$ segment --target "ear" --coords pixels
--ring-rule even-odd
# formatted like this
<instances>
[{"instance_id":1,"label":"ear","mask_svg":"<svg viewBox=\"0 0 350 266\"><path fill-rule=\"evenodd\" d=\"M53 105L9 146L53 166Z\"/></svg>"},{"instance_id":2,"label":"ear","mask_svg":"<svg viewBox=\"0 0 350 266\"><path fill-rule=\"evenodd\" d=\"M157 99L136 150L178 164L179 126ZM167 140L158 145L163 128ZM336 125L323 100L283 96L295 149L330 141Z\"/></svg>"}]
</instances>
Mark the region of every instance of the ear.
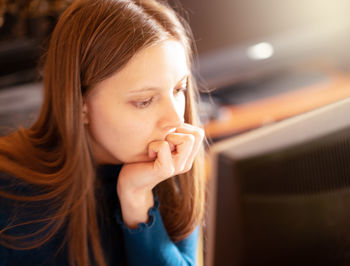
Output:
<instances>
[{"instance_id":1,"label":"ear","mask_svg":"<svg viewBox=\"0 0 350 266\"><path fill-rule=\"evenodd\" d=\"M83 102L82 111L82 115L83 123L85 124L89 124L88 109L87 103L86 102L84 98Z\"/></svg>"}]
</instances>

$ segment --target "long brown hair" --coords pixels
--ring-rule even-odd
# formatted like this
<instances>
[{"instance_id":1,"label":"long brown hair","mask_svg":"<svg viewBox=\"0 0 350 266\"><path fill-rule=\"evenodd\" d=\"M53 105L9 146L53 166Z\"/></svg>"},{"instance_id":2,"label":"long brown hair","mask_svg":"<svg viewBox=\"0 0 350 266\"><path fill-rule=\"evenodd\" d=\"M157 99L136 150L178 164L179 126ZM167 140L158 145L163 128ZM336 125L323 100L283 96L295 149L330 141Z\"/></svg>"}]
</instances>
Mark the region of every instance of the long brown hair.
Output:
<instances>
[{"instance_id":1,"label":"long brown hair","mask_svg":"<svg viewBox=\"0 0 350 266\"><path fill-rule=\"evenodd\" d=\"M18 201L29 202L51 201L55 203L51 209L55 210L48 217L28 223L45 221L45 226L38 231L18 238L5 233L8 228L24 224L16 224L0 230L1 241L4 245L17 249L30 249L40 246L53 237L63 226L67 226L67 239L70 265L88 266L92 257L97 265L106 265L100 241L96 210L95 188L96 184L96 165L88 143L82 116L82 107L84 94L102 81L118 71L139 51L147 46L166 39L174 39L182 43L187 51L189 68L191 63L193 43L188 25L164 2L160 3L154 0L77 0L61 16L52 34L43 69L44 101L37 121L29 128L21 128L7 136L0 138L0 171L10 174L13 178L39 188L40 193L33 195L23 195L1 190L0 196ZM186 238L202 220L205 196L205 179L203 171L203 147L190 171L182 175L171 178L159 184L155 190L161 204L161 212L168 234L174 242ZM195 125L200 125L196 110L197 92L194 79L190 78L186 99L185 122Z\"/></svg>"}]
</instances>

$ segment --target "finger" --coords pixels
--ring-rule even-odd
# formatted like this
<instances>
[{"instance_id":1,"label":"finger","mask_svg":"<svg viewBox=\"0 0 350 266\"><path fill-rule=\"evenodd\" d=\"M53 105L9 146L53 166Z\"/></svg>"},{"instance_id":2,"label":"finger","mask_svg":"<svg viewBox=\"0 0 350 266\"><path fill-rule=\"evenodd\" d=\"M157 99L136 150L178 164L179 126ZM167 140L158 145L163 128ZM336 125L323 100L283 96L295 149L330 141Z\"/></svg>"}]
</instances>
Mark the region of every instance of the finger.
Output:
<instances>
[{"instance_id":1,"label":"finger","mask_svg":"<svg viewBox=\"0 0 350 266\"><path fill-rule=\"evenodd\" d=\"M148 146L148 153L151 158L155 158L155 160L153 164L153 168L155 172L157 177L160 177L165 179L173 175L174 171L173 158L172 160L171 150L169 145L167 141L162 141L158 140L160 141L155 141L151 142Z\"/></svg>"},{"instance_id":2,"label":"finger","mask_svg":"<svg viewBox=\"0 0 350 266\"><path fill-rule=\"evenodd\" d=\"M189 134L176 133L172 133L167 135L165 139L170 143L174 144L176 148L175 152L173 154L173 158L175 167L175 171L176 173L181 172L183 171L188 159L192 152L193 146L195 139L193 135Z\"/></svg>"},{"instance_id":3,"label":"finger","mask_svg":"<svg viewBox=\"0 0 350 266\"><path fill-rule=\"evenodd\" d=\"M184 125L176 129L175 133L176 132L193 135L195 137L195 141L193 147L192 152L188 159L186 167L185 167L187 171L191 168L195 157L197 154L202 144L205 134L203 129L189 124L184 124Z\"/></svg>"}]
</instances>

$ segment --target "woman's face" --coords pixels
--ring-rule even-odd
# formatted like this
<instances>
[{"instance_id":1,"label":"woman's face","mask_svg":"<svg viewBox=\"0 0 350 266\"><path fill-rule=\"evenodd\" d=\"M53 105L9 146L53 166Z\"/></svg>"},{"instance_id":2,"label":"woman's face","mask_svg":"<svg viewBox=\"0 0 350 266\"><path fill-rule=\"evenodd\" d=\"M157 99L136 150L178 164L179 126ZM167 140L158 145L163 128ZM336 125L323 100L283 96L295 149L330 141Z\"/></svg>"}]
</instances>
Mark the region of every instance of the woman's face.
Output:
<instances>
[{"instance_id":1,"label":"woman's face","mask_svg":"<svg viewBox=\"0 0 350 266\"><path fill-rule=\"evenodd\" d=\"M168 40L146 48L135 55L122 70L100 83L86 95L84 103L84 120L87 126L89 141L97 163L102 164L115 164L148 161L152 160L148 157L148 144L156 140L165 140L166 136L184 123L185 101L185 93L189 71L184 48L179 42Z\"/></svg>"}]
</instances>

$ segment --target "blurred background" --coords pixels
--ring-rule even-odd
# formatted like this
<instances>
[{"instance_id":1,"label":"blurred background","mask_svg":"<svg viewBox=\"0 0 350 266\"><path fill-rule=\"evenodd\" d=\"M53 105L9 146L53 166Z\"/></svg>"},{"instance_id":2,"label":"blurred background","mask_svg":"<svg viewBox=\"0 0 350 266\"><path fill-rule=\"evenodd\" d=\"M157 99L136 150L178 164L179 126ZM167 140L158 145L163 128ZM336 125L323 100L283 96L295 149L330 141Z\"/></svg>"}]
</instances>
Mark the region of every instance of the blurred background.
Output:
<instances>
[{"instance_id":1,"label":"blurred background","mask_svg":"<svg viewBox=\"0 0 350 266\"><path fill-rule=\"evenodd\" d=\"M169 0L170 4L187 19L192 29L197 49L195 59L194 70L201 93L200 116L210 143L248 132L312 110L349 97L350 93L350 19L348 13L350 9L350 0ZM45 52L50 35L60 14L73 0L0 0L0 136L9 133L19 125L28 126L35 120L42 102L42 86L40 78L40 58Z\"/></svg>"},{"instance_id":2,"label":"blurred background","mask_svg":"<svg viewBox=\"0 0 350 266\"><path fill-rule=\"evenodd\" d=\"M201 93L200 114L209 140L215 141L255 129L350 96L350 53L348 48L350 43L350 20L347 15L350 8L350 0L216 0L172 0L168 2L188 20L193 32L197 48L197 54L194 67ZM45 51L50 34L60 14L73 0L0 0L0 134L5 134L20 124L27 126L35 119L42 98L39 68L40 57Z\"/></svg>"},{"instance_id":3,"label":"blurred background","mask_svg":"<svg viewBox=\"0 0 350 266\"><path fill-rule=\"evenodd\" d=\"M347 13L350 8L350 0L305 0L283 0L228 0L210 1L182 0L188 19L193 31L198 49L198 59L196 68L201 89L211 89L211 94L202 93L203 107L202 119L206 122L207 136L214 141L270 124L350 96L349 78L350 62L349 44L350 40L350 20Z\"/></svg>"},{"instance_id":4,"label":"blurred background","mask_svg":"<svg viewBox=\"0 0 350 266\"><path fill-rule=\"evenodd\" d=\"M6 134L15 129L18 125L29 126L35 119L41 106L42 98L42 87L40 77L40 58L44 53L51 33L57 21L58 17L63 11L73 0L0 0L0 135Z\"/></svg>"}]
</instances>

